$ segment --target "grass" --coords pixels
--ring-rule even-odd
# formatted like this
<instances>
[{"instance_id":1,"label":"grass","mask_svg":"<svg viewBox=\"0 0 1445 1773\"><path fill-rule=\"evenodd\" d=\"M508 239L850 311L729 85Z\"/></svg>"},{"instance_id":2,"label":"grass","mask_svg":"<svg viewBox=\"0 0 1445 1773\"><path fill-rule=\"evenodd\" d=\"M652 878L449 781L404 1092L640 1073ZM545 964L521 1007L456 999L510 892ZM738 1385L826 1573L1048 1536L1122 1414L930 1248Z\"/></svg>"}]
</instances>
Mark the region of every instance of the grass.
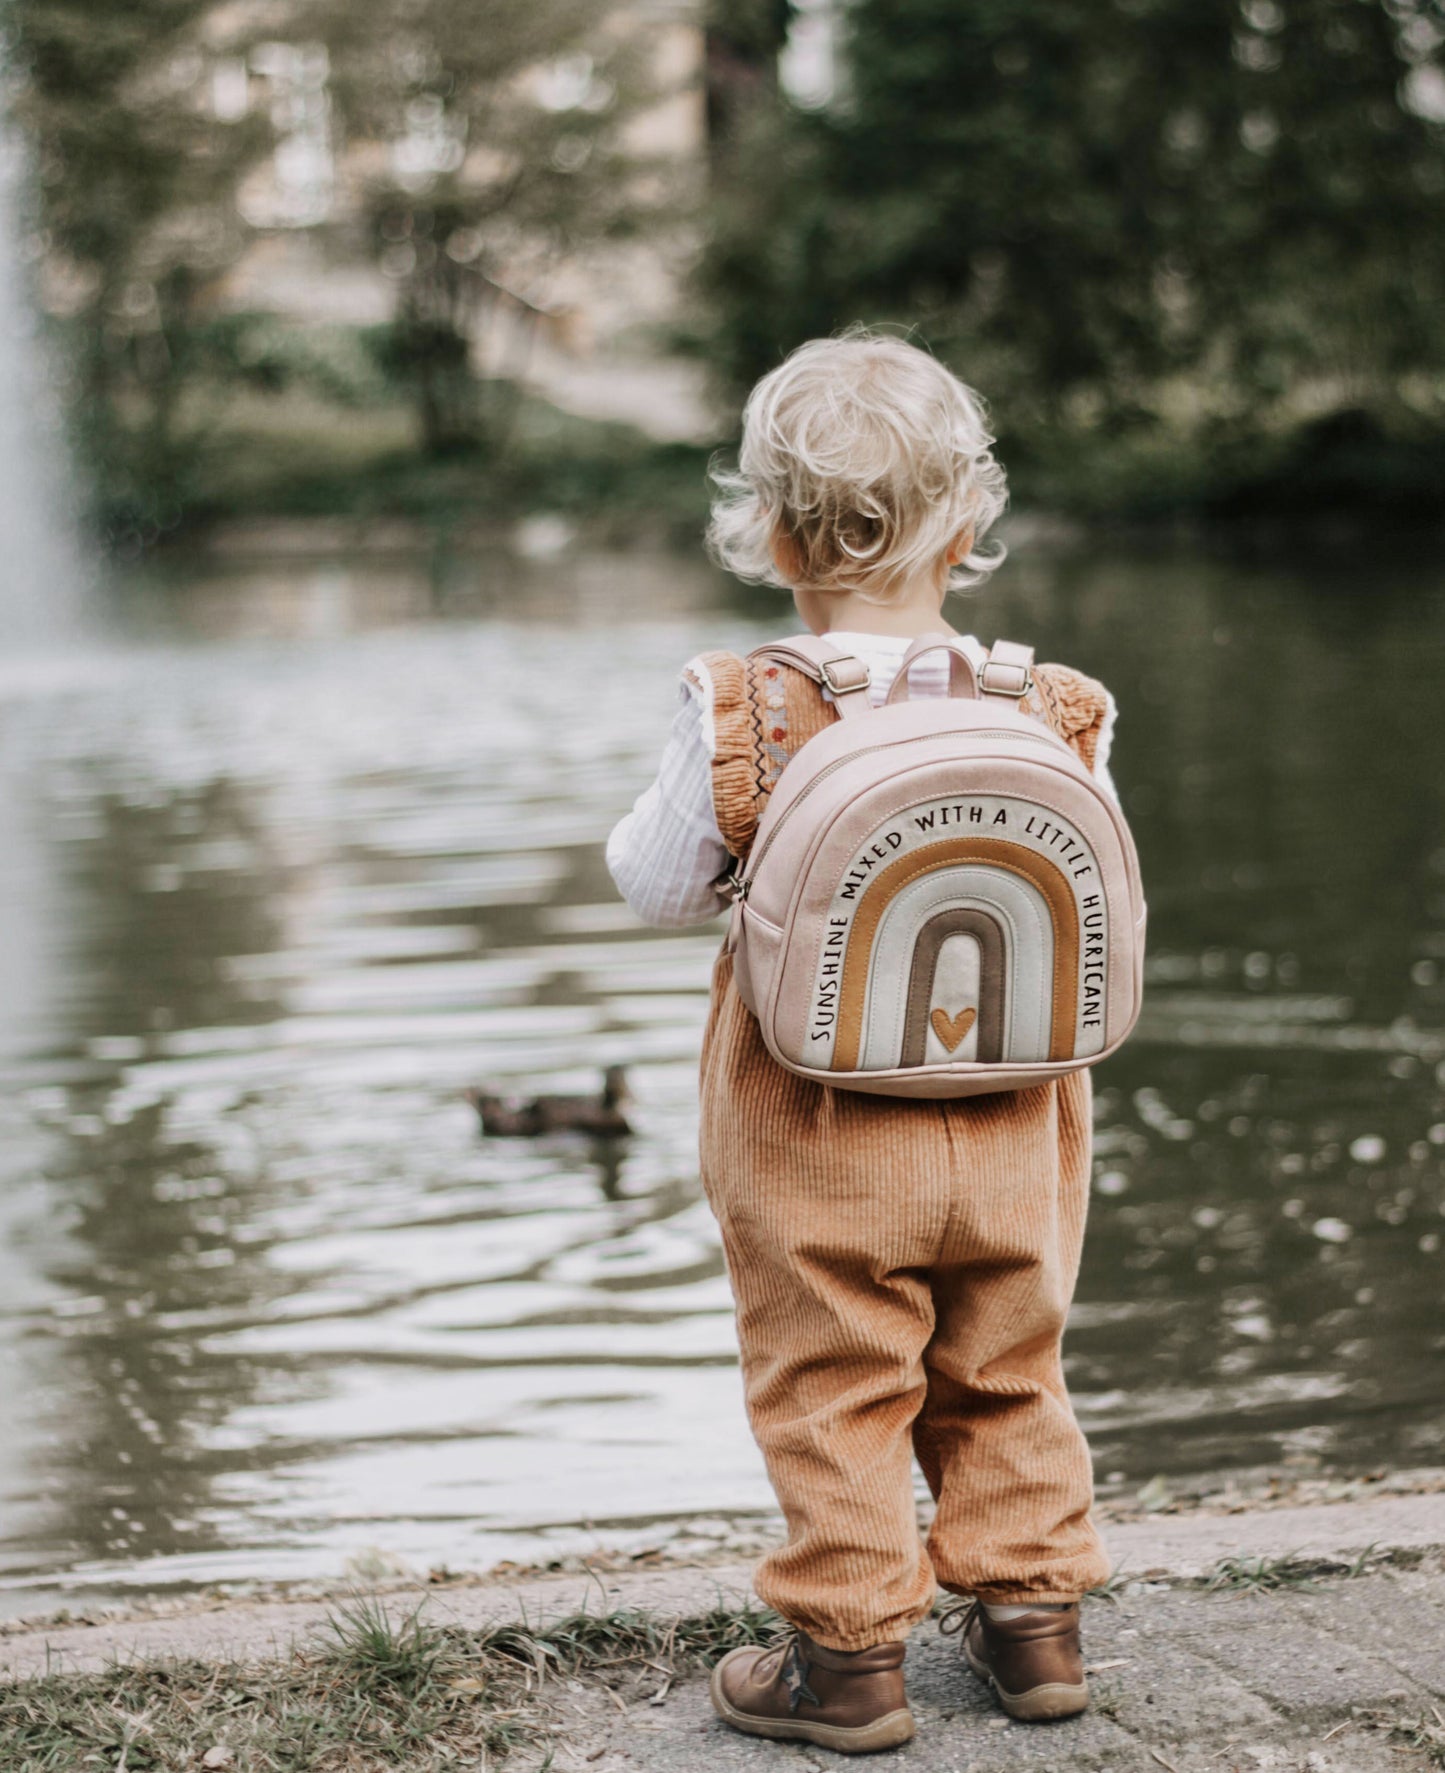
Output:
<instances>
[{"instance_id":1,"label":"grass","mask_svg":"<svg viewBox=\"0 0 1445 1773\"><path fill-rule=\"evenodd\" d=\"M1398 1719L1383 1720L1376 1726L1388 1730L1393 1740L1417 1751L1423 1752L1430 1766L1445 1770L1445 1715L1440 1708L1432 1705L1429 1716L1406 1720Z\"/></svg>"},{"instance_id":2,"label":"grass","mask_svg":"<svg viewBox=\"0 0 1445 1773\"><path fill-rule=\"evenodd\" d=\"M1128 1571L1116 1569L1106 1581L1087 1591L1084 1598L1116 1605L1125 1588L1132 1582L1143 1579Z\"/></svg>"},{"instance_id":3,"label":"grass","mask_svg":"<svg viewBox=\"0 0 1445 1773\"><path fill-rule=\"evenodd\" d=\"M1327 1741L1348 1731L1375 1732L1382 1734L1396 1746L1396 1752L1402 1754L1412 1750L1424 1756L1425 1763L1434 1768L1445 1769L1445 1714L1438 1705L1430 1704L1427 1712L1413 1718L1405 1717L1376 1708L1352 1709L1353 1715L1330 1731L1322 1740Z\"/></svg>"},{"instance_id":4,"label":"grass","mask_svg":"<svg viewBox=\"0 0 1445 1773\"><path fill-rule=\"evenodd\" d=\"M1293 1552L1275 1556L1227 1556L1219 1560L1201 1583L1208 1593L1271 1593L1289 1589L1312 1593L1317 1578L1352 1579L1385 1565L1409 1569L1419 1563L1419 1554L1405 1549L1381 1551L1373 1542L1349 1562L1326 1558L1304 1558ZM1088 1591L1086 1598L1114 1604L1131 1584L1161 1580L1169 1587L1199 1587L1200 1579L1169 1578L1158 1572L1151 1578L1139 1572L1116 1568L1107 1581Z\"/></svg>"},{"instance_id":5,"label":"grass","mask_svg":"<svg viewBox=\"0 0 1445 1773\"><path fill-rule=\"evenodd\" d=\"M1313 1592L1320 1576L1349 1579L1364 1575L1376 1555L1376 1545L1371 1543L1348 1565L1329 1560L1301 1558L1297 1553L1287 1553L1277 1557L1226 1557L1219 1560L1206 1583L1208 1592L1270 1593L1291 1589L1297 1592Z\"/></svg>"},{"instance_id":6,"label":"grass","mask_svg":"<svg viewBox=\"0 0 1445 1773\"><path fill-rule=\"evenodd\" d=\"M1311 1592L1315 1585L1313 1578L1319 1573L1316 1565L1302 1563L1294 1553L1274 1558L1265 1556L1245 1557L1226 1557L1219 1560L1207 1583L1209 1592L1254 1593L1271 1593L1286 1589Z\"/></svg>"},{"instance_id":7,"label":"grass","mask_svg":"<svg viewBox=\"0 0 1445 1773\"><path fill-rule=\"evenodd\" d=\"M670 1617L630 1610L576 1613L545 1625L510 1625L480 1634L434 1624L419 1609L398 1618L376 1599L358 1599L337 1609L317 1639L281 1662L263 1664L180 1662L120 1667L92 1674L51 1674L19 1682L0 1692L0 1765L9 1773L179 1773L193 1768L238 1773L430 1773L465 1767L478 1773L524 1751L533 1767L551 1765L553 1691L575 1683L611 1690L617 1699L657 1697L679 1673L712 1663L738 1645L771 1642L784 1630L776 1615L763 1609L719 1607L701 1615Z\"/></svg>"}]
</instances>

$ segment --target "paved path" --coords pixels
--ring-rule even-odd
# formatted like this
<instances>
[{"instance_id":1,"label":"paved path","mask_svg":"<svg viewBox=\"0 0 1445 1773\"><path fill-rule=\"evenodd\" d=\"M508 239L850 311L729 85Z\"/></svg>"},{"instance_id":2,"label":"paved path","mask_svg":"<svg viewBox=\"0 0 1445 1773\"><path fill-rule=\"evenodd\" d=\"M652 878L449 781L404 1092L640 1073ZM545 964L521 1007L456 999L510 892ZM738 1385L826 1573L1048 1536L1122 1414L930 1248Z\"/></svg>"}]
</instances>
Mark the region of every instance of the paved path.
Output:
<instances>
[{"instance_id":1,"label":"paved path","mask_svg":"<svg viewBox=\"0 0 1445 1773\"><path fill-rule=\"evenodd\" d=\"M1243 1514L1161 1516L1104 1527L1106 1540L1119 1573L1193 1578L1209 1572L1224 1555L1350 1558L1367 1547L1409 1551L1445 1550L1445 1493L1384 1495L1358 1501L1269 1509ZM114 1660L188 1656L259 1659L282 1654L324 1625L336 1602L314 1599L206 1600L165 1614L59 1625L38 1621L0 1635L0 1674L21 1675L53 1669L94 1670ZM398 1586L384 1596L388 1607L399 1615L425 1602L428 1618L470 1629L516 1619L551 1620L582 1608L629 1606L674 1613L697 1612L723 1599L740 1600L750 1593L751 1564L732 1562L624 1574L552 1576L440 1588Z\"/></svg>"},{"instance_id":2,"label":"paved path","mask_svg":"<svg viewBox=\"0 0 1445 1773\"><path fill-rule=\"evenodd\" d=\"M925 1625L909 1647L909 1683L921 1732L915 1744L877 1764L909 1773L1406 1773L1445 1766L1445 1495L1405 1495L1238 1515L1165 1517L1111 1527L1106 1533L1120 1572L1135 1576L1114 1601L1091 1601L1085 1614L1085 1650L1094 1673L1095 1707L1079 1721L1035 1727L1007 1723L960 1664L956 1643ZM712 1719L703 1680L689 1678L652 1704L645 1693L624 1707L590 1689L558 1692L565 1728L555 1766L604 1773L782 1773L858 1764L823 1752L739 1738ZM209 1610L84 1625L39 1625L0 1637L0 1667L18 1675L58 1668L96 1668L118 1658L264 1656L282 1653L325 1621L325 1601L214 1604ZM428 1617L472 1627L520 1617L544 1621L586 1604L688 1614L748 1593L748 1566L724 1564L591 1579L572 1577L390 1593L385 1604L401 1612L426 1599ZM1362 1576L1323 1576L1315 1588L1252 1596L1169 1586L1213 1569L1225 1555L1349 1559L1371 1545L1393 1561ZM1421 1728L1439 1747L1411 1744Z\"/></svg>"},{"instance_id":3,"label":"paved path","mask_svg":"<svg viewBox=\"0 0 1445 1773\"><path fill-rule=\"evenodd\" d=\"M910 1645L907 1677L920 1735L907 1749L866 1765L896 1767L899 1773L1279 1773L1410 1773L1445 1764L1445 1575L1436 1570L1323 1581L1314 1593L1289 1591L1263 1597L1157 1590L1085 1607L1085 1644L1096 1700L1090 1714L1065 1723L1034 1727L1006 1722L960 1662L956 1641L924 1626ZM588 1704L567 1734L570 1753L559 1762L607 1773L784 1773L866 1764L814 1749L788 1748L738 1737L713 1720L702 1680L691 1680L658 1705L633 1705L625 1716ZM1440 1760L1384 1726L1422 1722L1436 1729Z\"/></svg>"}]
</instances>

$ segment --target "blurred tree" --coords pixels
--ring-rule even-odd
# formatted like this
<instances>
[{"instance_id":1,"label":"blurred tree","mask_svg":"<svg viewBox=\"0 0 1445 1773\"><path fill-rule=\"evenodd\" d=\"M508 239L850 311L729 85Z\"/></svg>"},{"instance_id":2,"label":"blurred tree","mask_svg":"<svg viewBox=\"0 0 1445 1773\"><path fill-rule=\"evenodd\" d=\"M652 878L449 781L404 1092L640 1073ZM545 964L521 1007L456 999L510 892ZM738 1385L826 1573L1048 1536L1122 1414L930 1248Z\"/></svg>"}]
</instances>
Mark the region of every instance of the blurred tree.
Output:
<instances>
[{"instance_id":1,"label":"blurred tree","mask_svg":"<svg viewBox=\"0 0 1445 1773\"><path fill-rule=\"evenodd\" d=\"M599 240L624 236L661 215L669 188L664 166L628 134L643 106L655 98L638 32L598 0L529 0L479 6L475 0L416 0L361 8L346 0L317 0L306 9L307 28L328 46L337 120L366 166L364 204L374 251L398 290L396 321L386 342L385 361L413 391L424 445L433 453L499 442L513 384L536 326L548 323L548 285L560 264Z\"/></svg>"},{"instance_id":2,"label":"blurred tree","mask_svg":"<svg viewBox=\"0 0 1445 1773\"><path fill-rule=\"evenodd\" d=\"M721 158L745 127L749 111L757 101L776 102L778 91L778 63L796 10L791 0L709 0L704 13L707 145L714 161Z\"/></svg>"},{"instance_id":3,"label":"blurred tree","mask_svg":"<svg viewBox=\"0 0 1445 1773\"><path fill-rule=\"evenodd\" d=\"M238 7L216 0L99 0L83 7L46 0L0 0L12 111L34 147L34 245L44 302L73 336L73 428L109 530L147 539L195 496L199 465L225 447L224 420L239 386L274 394L299 383L328 400L372 398L367 374L293 319L228 312L221 283L261 233L311 230L332 263L359 252L395 283L396 313L368 368L385 370L413 396L424 444L432 452L498 442L513 382L537 326L566 322L547 307L556 269L588 246L663 217L676 179L636 130L658 93L650 73L654 34L603 0L390 0L365 8L344 0L283 0Z\"/></svg>"},{"instance_id":4,"label":"blurred tree","mask_svg":"<svg viewBox=\"0 0 1445 1773\"><path fill-rule=\"evenodd\" d=\"M1351 408L1385 423L1440 402L1445 290L1445 83L1441 0L867 0L846 7L846 87L826 112L801 115L780 104L758 122L721 202L704 273L718 314L719 356L739 388L802 338L860 317L912 323L997 401L1015 439L1104 427L1110 437L1165 422L1233 434Z\"/></svg>"},{"instance_id":5,"label":"blurred tree","mask_svg":"<svg viewBox=\"0 0 1445 1773\"><path fill-rule=\"evenodd\" d=\"M198 296L241 253L247 236L232 203L238 180L271 141L265 118L221 121L211 101L212 58L223 42L235 52L235 27L207 36L214 0L104 0L82 7L45 0L4 0L0 15L10 67L11 110L33 144L38 191L37 244L44 257L46 303L74 336L76 446L94 474L101 504L114 523L149 533L177 499L191 442L178 425L178 403L195 355L193 322Z\"/></svg>"}]
</instances>

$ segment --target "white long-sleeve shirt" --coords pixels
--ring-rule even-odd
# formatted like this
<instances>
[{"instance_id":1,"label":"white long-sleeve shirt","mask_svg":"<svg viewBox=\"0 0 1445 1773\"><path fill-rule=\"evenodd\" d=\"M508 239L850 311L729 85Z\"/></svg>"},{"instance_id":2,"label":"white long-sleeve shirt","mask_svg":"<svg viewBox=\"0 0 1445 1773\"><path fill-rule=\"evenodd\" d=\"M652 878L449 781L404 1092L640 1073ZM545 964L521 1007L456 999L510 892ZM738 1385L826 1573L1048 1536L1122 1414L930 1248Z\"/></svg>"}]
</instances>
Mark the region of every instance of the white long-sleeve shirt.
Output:
<instances>
[{"instance_id":1,"label":"white long-sleeve shirt","mask_svg":"<svg viewBox=\"0 0 1445 1773\"><path fill-rule=\"evenodd\" d=\"M648 924L675 928L705 922L725 908L728 898L719 885L732 863L714 816L710 767L715 747L711 680L704 662L694 659L683 671L678 705L656 778L612 831L606 846L606 862L616 886L632 910ZM824 638L870 667L870 700L878 707L886 698L911 640L905 637L832 630ZM938 652L919 659L910 669L910 696L945 696L948 692L948 656ZM1094 773L1112 795L1115 791L1107 767L1117 711L1111 695L1098 742ZM974 636L960 637L978 664L987 651Z\"/></svg>"}]
</instances>

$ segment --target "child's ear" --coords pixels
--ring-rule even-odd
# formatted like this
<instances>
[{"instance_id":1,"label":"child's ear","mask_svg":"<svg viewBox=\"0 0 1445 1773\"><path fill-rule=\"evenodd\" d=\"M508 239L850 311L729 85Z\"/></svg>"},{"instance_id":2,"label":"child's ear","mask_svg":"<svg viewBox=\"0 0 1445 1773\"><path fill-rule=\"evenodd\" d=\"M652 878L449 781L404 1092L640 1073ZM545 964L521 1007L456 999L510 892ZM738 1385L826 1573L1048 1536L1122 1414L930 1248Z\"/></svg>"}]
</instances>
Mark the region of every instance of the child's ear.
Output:
<instances>
[{"instance_id":1,"label":"child's ear","mask_svg":"<svg viewBox=\"0 0 1445 1773\"><path fill-rule=\"evenodd\" d=\"M975 537L975 526L971 524L962 531L951 546L946 557L949 567L960 565L972 550Z\"/></svg>"},{"instance_id":2,"label":"child's ear","mask_svg":"<svg viewBox=\"0 0 1445 1773\"><path fill-rule=\"evenodd\" d=\"M796 541L781 525L775 525L771 537L770 545L773 561L780 578L788 585L795 585L802 575L802 557Z\"/></svg>"}]
</instances>

